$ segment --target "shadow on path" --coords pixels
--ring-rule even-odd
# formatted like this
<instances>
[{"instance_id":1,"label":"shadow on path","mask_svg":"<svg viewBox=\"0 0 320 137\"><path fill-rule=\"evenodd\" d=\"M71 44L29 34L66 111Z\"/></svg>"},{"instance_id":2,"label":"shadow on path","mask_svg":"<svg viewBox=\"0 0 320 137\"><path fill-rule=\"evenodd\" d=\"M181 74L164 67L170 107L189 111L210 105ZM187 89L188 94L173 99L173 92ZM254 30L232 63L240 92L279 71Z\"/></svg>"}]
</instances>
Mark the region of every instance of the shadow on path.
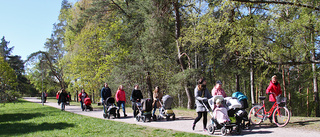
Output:
<instances>
[{"instance_id":1,"label":"shadow on path","mask_svg":"<svg viewBox=\"0 0 320 137\"><path fill-rule=\"evenodd\" d=\"M300 121L294 122L290 122L290 124L293 124L302 126L309 125L316 122L320 122L320 120L308 120L306 121Z\"/></svg>"}]
</instances>

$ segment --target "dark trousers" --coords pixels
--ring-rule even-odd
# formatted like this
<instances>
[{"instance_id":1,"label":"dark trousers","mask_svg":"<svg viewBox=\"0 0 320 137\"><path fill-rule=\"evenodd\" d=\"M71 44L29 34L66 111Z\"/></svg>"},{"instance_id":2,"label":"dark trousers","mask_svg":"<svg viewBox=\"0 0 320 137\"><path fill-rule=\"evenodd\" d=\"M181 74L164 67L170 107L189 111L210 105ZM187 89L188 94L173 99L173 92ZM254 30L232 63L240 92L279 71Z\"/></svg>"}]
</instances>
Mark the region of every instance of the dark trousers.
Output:
<instances>
[{"instance_id":1,"label":"dark trousers","mask_svg":"<svg viewBox=\"0 0 320 137\"><path fill-rule=\"evenodd\" d=\"M126 114L125 111L125 101L118 101L117 104L118 108L119 106L118 112L118 114L121 106L124 114L125 115Z\"/></svg>"},{"instance_id":2,"label":"dark trousers","mask_svg":"<svg viewBox=\"0 0 320 137\"><path fill-rule=\"evenodd\" d=\"M194 121L193 125L194 124L196 124L202 117L203 115L203 124L204 128L206 128L207 122L207 112L197 112L198 115Z\"/></svg>"}]
</instances>

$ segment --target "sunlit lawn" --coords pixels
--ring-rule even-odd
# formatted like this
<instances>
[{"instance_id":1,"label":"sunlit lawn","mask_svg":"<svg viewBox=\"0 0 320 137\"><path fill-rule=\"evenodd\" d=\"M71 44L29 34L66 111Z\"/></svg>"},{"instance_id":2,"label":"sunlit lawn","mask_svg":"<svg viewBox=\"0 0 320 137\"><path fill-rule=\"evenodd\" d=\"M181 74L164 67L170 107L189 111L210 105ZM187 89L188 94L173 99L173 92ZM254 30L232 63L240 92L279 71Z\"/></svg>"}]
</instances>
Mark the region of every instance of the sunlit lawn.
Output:
<instances>
[{"instance_id":1,"label":"sunlit lawn","mask_svg":"<svg viewBox=\"0 0 320 137\"><path fill-rule=\"evenodd\" d=\"M41 136L119 136L123 137L132 136L203 136L203 135L188 133L180 132L171 130L159 129L131 124L89 117L75 114L51 107L47 106L43 106L40 104L28 102L19 99L19 102L14 104L12 103L0 104L0 136L32 136L36 137Z\"/></svg>"}]
</instances>

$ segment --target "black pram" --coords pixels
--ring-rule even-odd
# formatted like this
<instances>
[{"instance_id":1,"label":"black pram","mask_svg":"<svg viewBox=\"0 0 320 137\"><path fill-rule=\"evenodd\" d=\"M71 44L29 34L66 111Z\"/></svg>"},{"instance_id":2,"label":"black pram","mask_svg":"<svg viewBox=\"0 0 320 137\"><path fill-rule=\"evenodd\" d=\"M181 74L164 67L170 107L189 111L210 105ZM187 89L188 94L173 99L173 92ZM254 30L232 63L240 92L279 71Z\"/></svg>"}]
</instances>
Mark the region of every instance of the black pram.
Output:
<instances>
[{"instance_id":1,"label":"black pram","mask_svg":"<svg viewBox=\"0 0 320 137\"><path fill-rule=\"evenodd\" d=\"M106 118L110 119L110 117L112 114L114 118L119 117L120 117L120 114L118 113L117 112L119 108L119 106L118 108L115 104L115 99L112 97L108 97L110 98L107 98L103 105L105 105L105 109L103 115L104 118Z\"/></svg>"}]
</instances>

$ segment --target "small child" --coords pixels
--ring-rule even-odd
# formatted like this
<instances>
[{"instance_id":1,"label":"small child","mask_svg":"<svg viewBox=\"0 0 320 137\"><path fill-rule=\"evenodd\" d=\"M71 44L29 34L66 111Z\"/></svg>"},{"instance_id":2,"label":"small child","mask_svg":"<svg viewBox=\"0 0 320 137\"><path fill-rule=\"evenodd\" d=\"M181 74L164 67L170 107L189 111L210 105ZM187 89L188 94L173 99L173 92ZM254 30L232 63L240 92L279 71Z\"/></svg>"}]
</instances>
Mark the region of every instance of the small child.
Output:
<instances>
[{"instance_id":1,"label":"small child","mask_svg":"<svg viewBox=\"0 0 320 137\"><path fill-rule=\"evenodd\" d=\"M216 119L219 124L224 123L230 122L230 118L229 120L227 109L223 106L222 101L223 100L217 99L216 102L216 107L214 108L213 115L214 119Z\"/></svg>"}]
</instances>

